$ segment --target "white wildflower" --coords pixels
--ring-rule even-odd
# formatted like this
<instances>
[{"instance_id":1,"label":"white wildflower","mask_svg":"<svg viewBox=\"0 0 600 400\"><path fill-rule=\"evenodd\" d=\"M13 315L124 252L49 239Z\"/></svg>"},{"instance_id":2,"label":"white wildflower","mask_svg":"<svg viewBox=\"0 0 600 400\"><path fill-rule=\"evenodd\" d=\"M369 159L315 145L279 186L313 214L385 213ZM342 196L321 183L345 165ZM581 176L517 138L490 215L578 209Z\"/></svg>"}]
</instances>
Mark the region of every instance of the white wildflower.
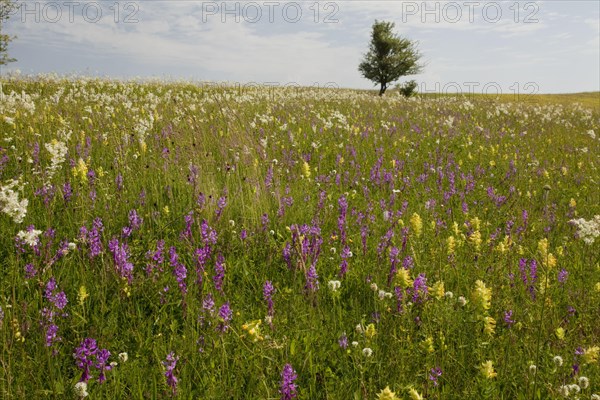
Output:
<instances>
[{"instance_id":1,"label":"white wildflower","mask_svg":"<svg viewBox=\"0 0 600 400\"><path fill-rule=\"evenodd\" d=\"M585 389L589 387L589 380L587 377L583 376L580 376L578 380L579 386L583 389Z\"/></svg>"},{"instance_id":2,"label":"white wildflower","mask_svg":"<svg viewBox=\"0 0 600 400\"><path fill-rule=\"evenodd\" d=\"M17 233L17 237L31 247L32 247L36 246L39 242L39 236L42 232L41 230L31 229L32 230L22 231L22 230Z\"/></svg>"},{"instance_id":3,"label":"white wildflower","mask_svg":"<svg viewBox=\"0 0 600 400\"><path fill-rule=\"evenodd\" d=\"M87 397L89 394L87 391L87 386L86 382L79 382L75 384L74 389L76 395L81 398Z\"/></svg>"},{"instance_id":4,"label":"white wildflower","mask_svg":"<svg viewBox=\"0 0 600 400\"><path fill-rule=\"evenodd\" d=\"M373 353L373 350L370 348L363 348L362 352L365 357L371 357Z\"/></svg>"},{"instance_id":5,"label":"white wildflower","mask_svg":"<svg viewBox=\"0 0 600 400\"><path fill-rule=\"evenodd\" d=\"M559 367L563 365L563 359L562 357L557 355L553 358L553 362Z\"/></svg>"},{"instance_id":6,"label":"white wildflower","mask_svg":"<svg viewBox=\"0 0 600 400\"><path fill-rule=\"evenodd\" d=\"M589 245L593 244L595 240L600 234L600 215L596 215L596 216L588 221L582 218L577 219L573 219L569 221L572 224L577 228L577 236L582 239L585 243Z\"/></svg>"},{"instance_id":7,"label":"white wildflower","mask_svg":"<svg viewBox=\"0 0 600 400\"><path fill-rule=\"evenodd\" d=\"M332 292L336 292L341 286L341 282L337 280L331 280L328 282L328 286L329 288Z\"/></svg>"},{"instance_id":8,"label":"white wildflower","mask_svg":"<svg viewBox=\"0 0 600 400\"><path fill-rule=\"evenodd\" d=\"M123 363L127 362L128 358L128 354L127 352L123 352L118 355L118 357L119 361Z\"/></svg>"}]
</instances>

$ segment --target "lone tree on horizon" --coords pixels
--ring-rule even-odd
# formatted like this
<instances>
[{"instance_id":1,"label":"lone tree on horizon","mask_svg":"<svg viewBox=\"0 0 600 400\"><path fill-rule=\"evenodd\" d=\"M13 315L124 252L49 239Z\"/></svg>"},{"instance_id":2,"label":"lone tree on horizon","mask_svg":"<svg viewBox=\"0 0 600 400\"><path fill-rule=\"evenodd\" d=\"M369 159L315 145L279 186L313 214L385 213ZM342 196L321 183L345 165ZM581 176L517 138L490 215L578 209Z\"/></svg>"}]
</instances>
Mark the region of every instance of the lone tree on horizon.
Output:
<instances>
[{"instance_id":1,"label":"lone tree on horizon","mask_svg":"<svg viewBox=\"0 0 600 400\"><path fill-rule=\"evenodd\" d=\"M365 54L364 59L360 64L358 69L364 77L380 85L379 95L382 96L385 92L389 84L397 80L403 76L412 75L420 73L423 66L419 64L420 54L416 48L416 43L405 38L402 38L393 33L395 23L375 20L372 29L369 51Z\"/></svg>"}]
</instances>

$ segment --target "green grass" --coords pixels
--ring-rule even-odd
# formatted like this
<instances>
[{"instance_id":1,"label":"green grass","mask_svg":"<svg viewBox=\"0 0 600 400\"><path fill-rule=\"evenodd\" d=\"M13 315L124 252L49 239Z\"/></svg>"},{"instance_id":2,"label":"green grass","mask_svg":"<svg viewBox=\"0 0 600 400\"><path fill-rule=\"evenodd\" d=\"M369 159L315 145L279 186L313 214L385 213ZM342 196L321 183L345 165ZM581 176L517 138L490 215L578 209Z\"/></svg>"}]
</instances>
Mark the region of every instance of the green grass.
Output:
<instances>
[{"instance_id":1,"label":"green grass","mask_svg":"<svg viewBox=\"0 0 600 400\"><path fill-rule=\"evenodd\" d=\"M567 385L579 384L582 400L600 392L598 305L600 301L599 239L586 245L570 221L576 218L591 220L600 213L600 113L591 104L598 94L538 96L515 102L488 98L426 97L410 99L344 90L203 87L184 83L132 83L91 79L3 79L4 98L0 101L0 208L0 363L0 398L76 398L75 385L83 376L72 354L85 338L94 338L116 363L100 384L98 369L92 366L87 391L94 398L280 399L281 373L287 363L296 371L297 396L304 399L374 399L387 385L399 398L456 399L560 399ZM178 379L176 395L168 384L163 363L171 351L179 358L173 373ZM32 246L18 243L16 236L31 226L42 232ZM267 280L274 284L272 326L262 288ZM14 198L29 200L23 222L15 222ZM95 220L102 222L97 256L89 233ZM65 159L54 158L46 146L66 145ZM49 325L58 326L57 339L46 345ZM227 302L233 311L229 322L218 313ZM54 304L63 290L68 302L62 311ZM128 247L115 258L113 240ZM157 244L164 242L163 259L156 261ZM203 265L198 261L198 249L210 253ZM434 368L442 370L436 386L430 376ZM331 291L328 281L340 280L340 289ZM47 291L49 279L55 278L58 289ZM345 334L349 345L343 349L338 342ZM572 107L573 95L585 107ZM319 277L310 281L311 264ZM260 332L248 330L260 320ZM339 275L345 259L348 272ZM490 360L494 371L482 368ZM136 223L132 210L144 221ZM125 363L117 355L128 353Z\"/></svg>"}]
</instances>

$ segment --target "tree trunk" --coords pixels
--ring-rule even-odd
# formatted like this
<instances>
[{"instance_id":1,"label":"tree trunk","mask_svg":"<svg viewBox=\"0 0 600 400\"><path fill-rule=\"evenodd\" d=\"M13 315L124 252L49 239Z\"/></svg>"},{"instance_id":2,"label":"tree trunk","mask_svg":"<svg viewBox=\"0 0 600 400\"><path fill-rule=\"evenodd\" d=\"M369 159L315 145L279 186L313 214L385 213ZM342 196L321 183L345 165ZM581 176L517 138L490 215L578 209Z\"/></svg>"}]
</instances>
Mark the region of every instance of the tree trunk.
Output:
<instances>
[{"instance_id":1,"label":"tree trunk","mask_svg":"<svg viewBox=\"0 0 600 400\"><path fill-rule=\"evenodd\" d=\"M387 88L387 86L385 82L381 82L380 90L379 92L379 96L382 96L385 92Z\"/></svg>"}]
</instances>

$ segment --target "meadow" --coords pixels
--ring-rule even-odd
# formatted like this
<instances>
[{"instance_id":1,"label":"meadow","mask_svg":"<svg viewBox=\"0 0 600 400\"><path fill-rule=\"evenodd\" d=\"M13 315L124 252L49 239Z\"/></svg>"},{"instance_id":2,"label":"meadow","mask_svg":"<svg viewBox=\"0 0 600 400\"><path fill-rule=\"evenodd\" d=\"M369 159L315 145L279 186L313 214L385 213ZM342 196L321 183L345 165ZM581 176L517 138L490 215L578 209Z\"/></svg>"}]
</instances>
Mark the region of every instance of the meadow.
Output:
<instances>
[{"instance_id":1,"label":"meadow","mask_svg":"<svg viewBox=\"0 0 600 400\"><path fill-rule=\"evenodd\" d=\"M56 398L125 399L160 398L203 399L600 399L600 110L582 105L499 101L465 97L413 98L334 89L248 87L170 82L124 82L90 78L4 77L0 107L0 397L7 399Z\"/></svg>"}]
</instances>

